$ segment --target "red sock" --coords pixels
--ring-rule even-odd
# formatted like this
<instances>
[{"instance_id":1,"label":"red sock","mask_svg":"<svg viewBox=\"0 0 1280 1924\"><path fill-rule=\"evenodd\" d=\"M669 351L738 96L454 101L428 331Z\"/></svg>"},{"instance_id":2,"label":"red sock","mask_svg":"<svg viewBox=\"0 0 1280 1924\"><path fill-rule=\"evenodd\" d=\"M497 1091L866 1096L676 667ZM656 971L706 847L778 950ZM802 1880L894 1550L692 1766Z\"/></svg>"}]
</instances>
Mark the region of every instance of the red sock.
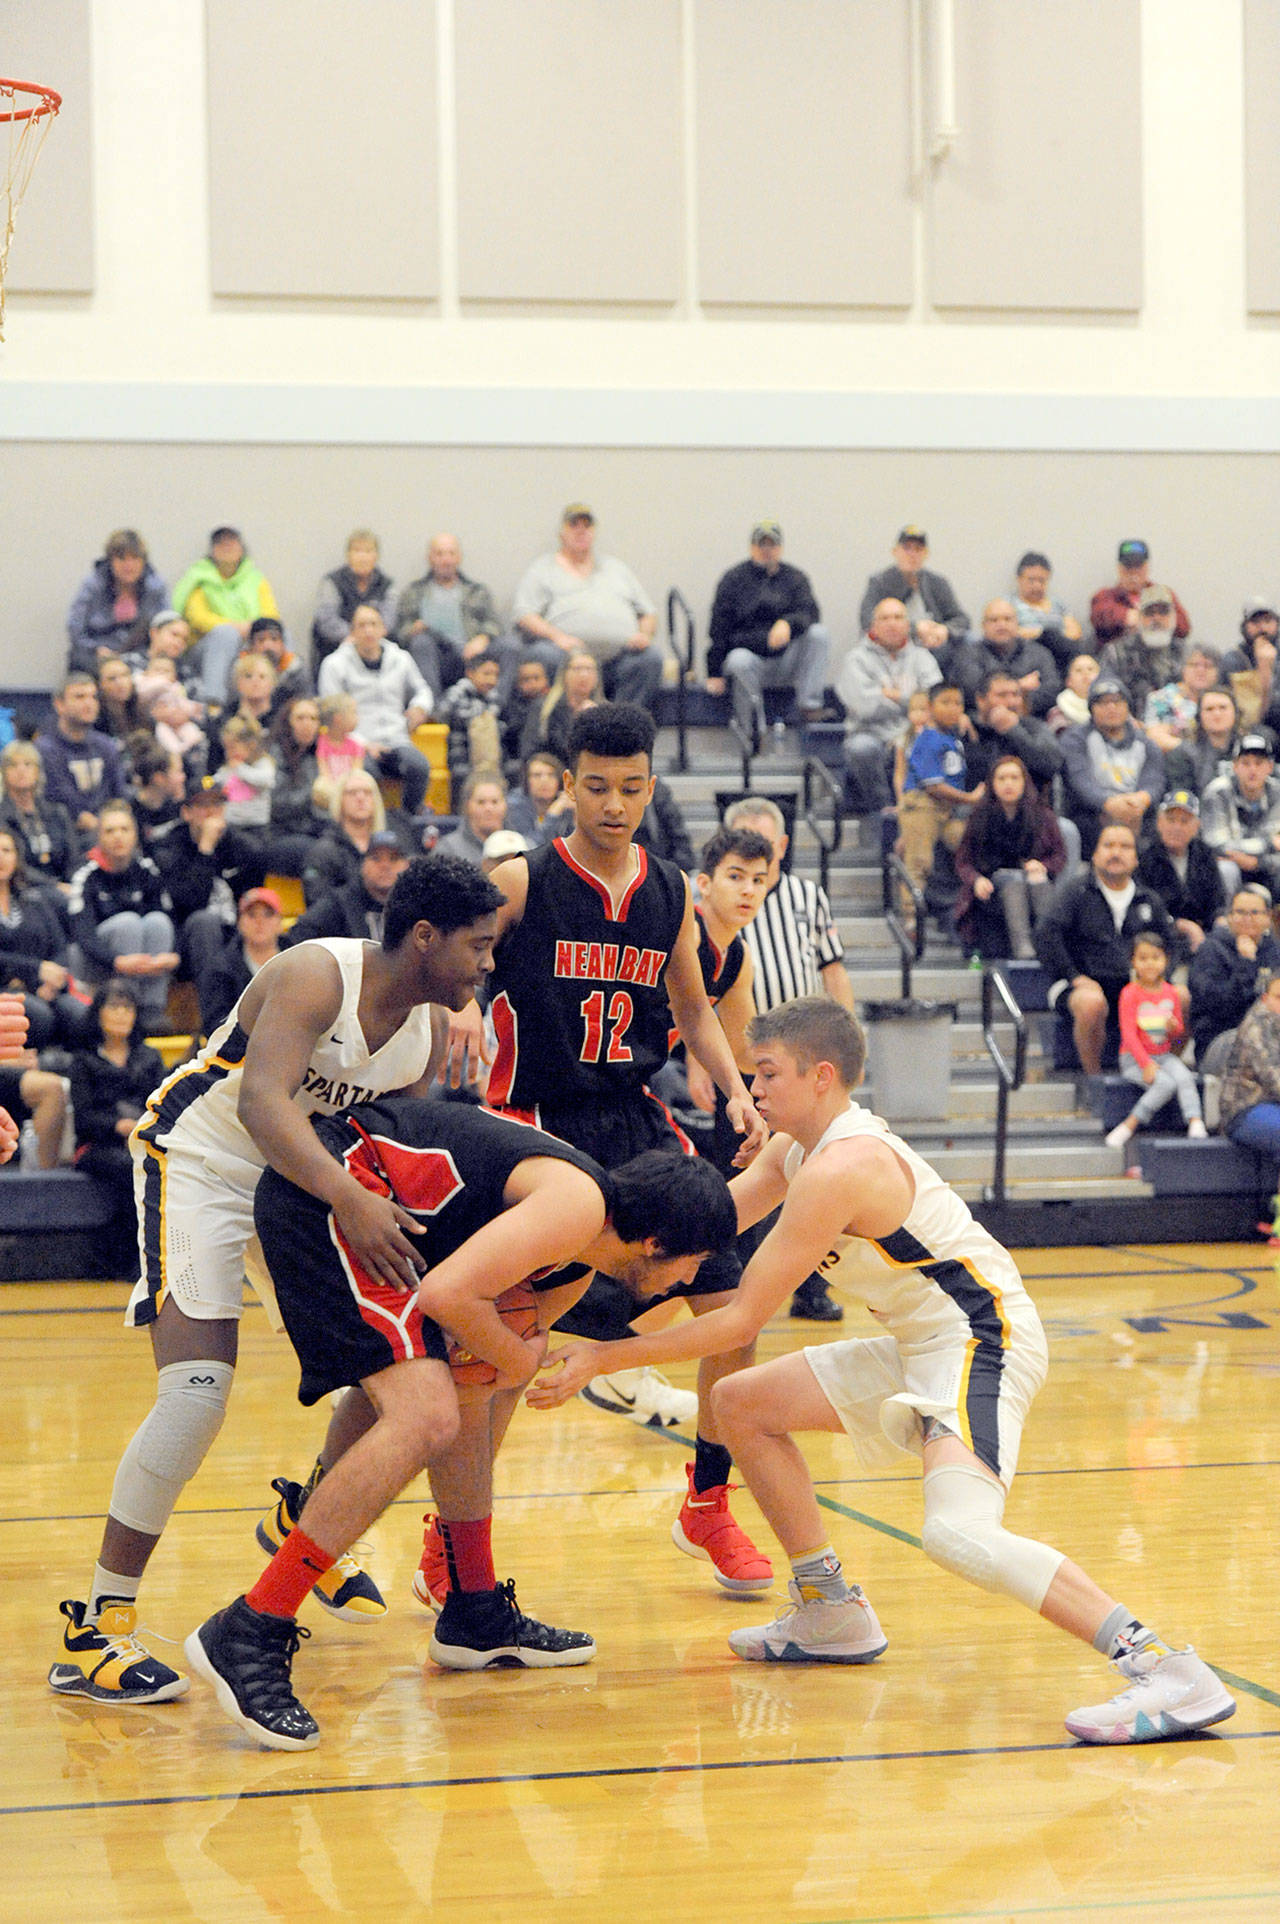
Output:
<instances>
[{"instance_id":1,"label":"red sock","mask_svg":"<svg viewBox=\"0 0 1280 1924\"><path fill-rule=\"evenodd\" d=\"M453 1521L439 1520L449 1567L451 1588L466 1592L490 1591L496 1587L491 1545L492 1515L475 1520Z\"/></svg>"},{"instance_id":2,"label":"red sock","mask_svg":"<svg viewBox=\"0 0 1280 1924\"><path fill-rule=\"evenodd\" d=\"M254 1611L279 1617L296 1617L300 1605L320 1577L334 1565L336 1557L322 1549L295 1526L266 1567L262 1575L246 1596L246 1601Z\"/></svg>"}]
</instances>

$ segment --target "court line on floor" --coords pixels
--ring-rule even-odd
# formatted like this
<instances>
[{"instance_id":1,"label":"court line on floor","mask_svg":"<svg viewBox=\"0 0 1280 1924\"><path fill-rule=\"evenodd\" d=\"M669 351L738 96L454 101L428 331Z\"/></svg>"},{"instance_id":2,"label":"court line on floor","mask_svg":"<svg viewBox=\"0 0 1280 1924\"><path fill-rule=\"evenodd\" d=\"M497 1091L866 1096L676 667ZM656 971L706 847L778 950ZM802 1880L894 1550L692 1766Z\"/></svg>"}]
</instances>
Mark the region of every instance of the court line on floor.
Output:
<instances>
[{"instance_id":1,"label":"court line on floor","mask_svg":"<svg viewBox=\"0 0 1280 1924\"><path fill-rule=\"evenodd\" d=\"M285 1787L112 1799L100 1798L21 1806L0 1806L0 1817L200 1805L341 1795L360 1795L419 1790L499 1787L509 1785L613 1780L847 1765L1086 1752L1097 1754L1112 1747L1058 1741L1039 1743L837 1753L770 1759L741 1759L555 1770L321 1785L295 1784ZM1224 1735L1200 1731L1172 1741L1182 1746L1227 1744L1280 1738L1280 1728Z\"/></svg>"},{"instance_id":2,"label":"court line on floor","mask_svg":"<svg viewBox=\"0 0 1280 1924\"><path fill-rule=\"evenodd\" d=\"M1104 1912L1108 1918L1116 1919L1128 1911L1150 1911L1158 1907L1163 1914L1209 1904L1245 1904L1280 1896L1280 1886L1237 1893L1192 1894L1183 1897L1123 1898L1045 1905L1038 1905L941 1912L932 1909L907 1913L875 1914L859 1913L857 1917L821 1920L821 1924L964 1924L965 1920L997 1924L1006 1919L1057 1916L1089 1916Z\"/></svg>"}]
</instances>

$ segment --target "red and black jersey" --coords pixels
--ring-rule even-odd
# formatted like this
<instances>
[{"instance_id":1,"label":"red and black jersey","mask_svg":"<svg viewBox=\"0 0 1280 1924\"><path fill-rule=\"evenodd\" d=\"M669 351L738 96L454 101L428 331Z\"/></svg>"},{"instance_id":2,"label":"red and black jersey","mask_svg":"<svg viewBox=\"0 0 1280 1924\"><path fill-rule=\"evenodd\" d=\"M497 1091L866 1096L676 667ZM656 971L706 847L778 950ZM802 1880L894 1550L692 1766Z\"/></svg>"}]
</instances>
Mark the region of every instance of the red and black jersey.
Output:
<instances>
[{"instance_id":1,"label":"red and black jersey","mask_svg":"<svg viewBox=\"0 0 1280 1924\"><path fill-rule=\"evenodd\" d=\"M740 976L746 951L741 935L735 933L724 950L717 948L709 932L701 909L695 904L696 927L698 939L698 961L708 999L713 1006L733 988ZM668 1039L669 1052L675 1049L679 1039L678 1029L671 1025Z\"/></svg>"},{"instance_id":2,"label":"red and black jersey","mask_svg":"<svg viewBox=\"0 0 1280 1924\"><path fill-rule=\"evenodd\" d=\"M615 913L607 886L575 860L562 839L528 855L528 887L523 917L501 941L490 981L497 1050L487 1092L491 1104L521 1109L610 1100L641 1088L667 1058L670 1017L664 976L685 914L686 884L681 870L637 847L638 871Z\"/></svg>"},{"instance_id":3,"label":"red and black jersey","mask_svg":"<svg viewBox=\"0 0 1280 1924\"><path fill-rule=\"evenodd\" d=\"M609 1208L611 1186L606 1172L585 1153L526 1124L495 1115L479 1106L393 1095L360 1105L336 1117L316 1117L312 1124L325 1147L364 1186L379 1194L390 1194L421 1223L410 1239L429 1267L439 1264L502 1212L504 1187L518 1164L534 1156L569 1162L595 1179ZM341 1236L328 1206L269 1168L260 1179L255 1197L255 1224L278 1292L306 1293L308 1271ZM576 1262L554 1273L555 1284L583 1274ZM551 1287L546 1275L529 1276L534 1286Z\"/></svg>"}]
</instances>

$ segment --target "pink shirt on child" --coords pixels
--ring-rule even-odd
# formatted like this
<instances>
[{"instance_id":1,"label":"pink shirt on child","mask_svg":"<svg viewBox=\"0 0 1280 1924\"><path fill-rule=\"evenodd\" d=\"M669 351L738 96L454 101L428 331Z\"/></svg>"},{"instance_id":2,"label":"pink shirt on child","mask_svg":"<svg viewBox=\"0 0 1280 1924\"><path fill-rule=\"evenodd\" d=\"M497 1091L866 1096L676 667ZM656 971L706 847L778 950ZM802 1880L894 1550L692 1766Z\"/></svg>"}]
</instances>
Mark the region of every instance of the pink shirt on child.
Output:
<instances>
[{"instance_id":1,"label":"pink shirt on child","mask_svg":"<svg viewBox=\"0 0 1280 1924\"><path fill-rule=\"evenodd\" d=\"M1119 1000L1120 1046L1143 1067L1153 1058L1167 1054L1185 1036L1180 1000L1174 987L1167 982L1150 989L1132 981L1122 989Z\"/></svg>"},{"instance_id":2,"label":"pink shirt on child","mask_svg":"<svg viewBox=\"0 0 1280 1924\"><path fill-rule=\"evenodd\" d=\"M315 751L319 768L323 776L336 785L340 784L351 771L362 768L366 744L361 737L352 734L337 740L322 733L316 739Z\"/></svg>"}]
</instances>

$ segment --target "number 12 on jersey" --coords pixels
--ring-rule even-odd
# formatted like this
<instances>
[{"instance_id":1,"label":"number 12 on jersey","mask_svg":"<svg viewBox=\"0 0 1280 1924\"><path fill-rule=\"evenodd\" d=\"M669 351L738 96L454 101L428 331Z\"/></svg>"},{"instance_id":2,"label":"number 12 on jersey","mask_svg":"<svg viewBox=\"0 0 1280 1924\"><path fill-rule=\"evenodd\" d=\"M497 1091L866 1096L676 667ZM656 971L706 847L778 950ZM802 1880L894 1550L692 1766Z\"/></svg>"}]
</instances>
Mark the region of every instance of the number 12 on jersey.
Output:
<instances>
[{"instance_id":1,"label":"number 12 on jersey","mask_svg":"<svg viewBox=\"0 0 1280 1924\"><path fill-rule=\"evenodd\" d=\"M604 1058L607 1063L624 1063L632 1061L632 1052L625 1042L625 1033L632 1019L634 1008L632 997L623 990L615 991L609 1000L606 1018L604 991L598 990L589 995L580 1006L584 1024L584 1038L579 1060L597 1064L601 1058L606 1020L609 1027L608 1048Z\"/></svg>"}]
</instances>

